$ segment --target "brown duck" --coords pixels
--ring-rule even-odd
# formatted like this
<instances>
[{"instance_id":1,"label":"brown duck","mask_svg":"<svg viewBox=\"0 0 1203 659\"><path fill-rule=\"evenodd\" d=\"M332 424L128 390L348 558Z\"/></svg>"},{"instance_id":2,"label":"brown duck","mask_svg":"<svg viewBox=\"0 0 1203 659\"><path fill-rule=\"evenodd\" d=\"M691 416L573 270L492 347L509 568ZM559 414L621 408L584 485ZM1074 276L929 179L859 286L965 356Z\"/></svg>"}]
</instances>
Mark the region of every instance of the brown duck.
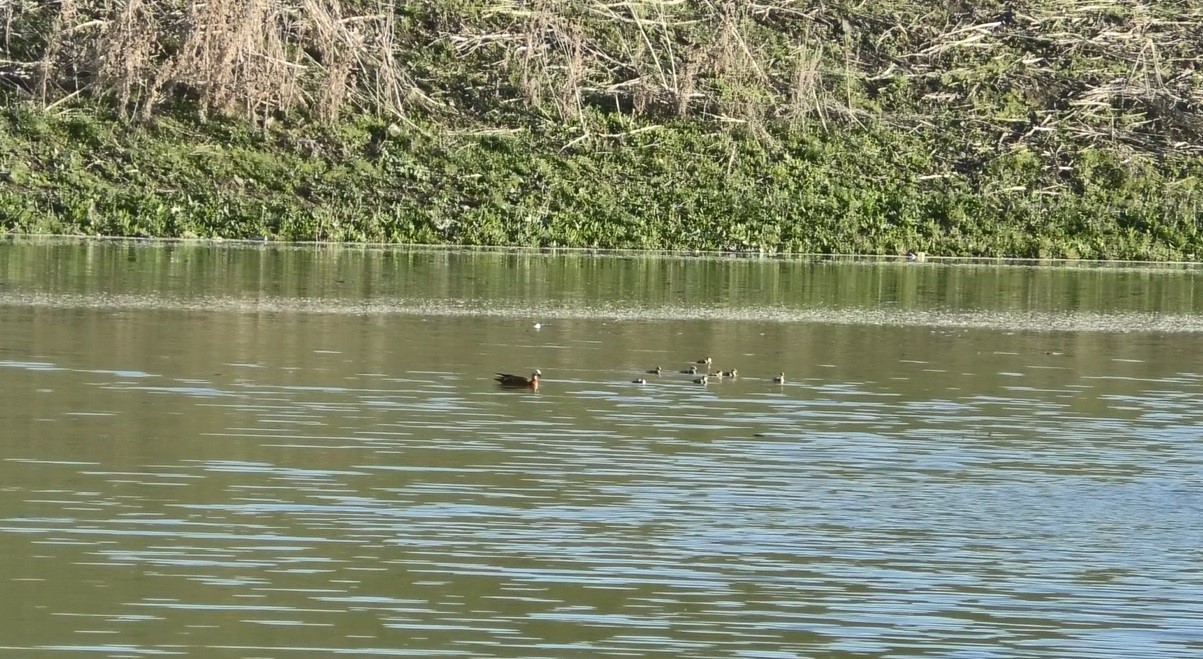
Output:
<instances>
[{"instance_id":1,"label":"brown duck","mask_svg":"<svg viewBox=\"0 0 1203 659\"><path fill-rule=\"evenodd\" d=\"M497 373L495 379L502 387L511 388L526 388L537 389L541 375L541 371L535 369L529 378L523 376L505 373Z\"/></svg>"}]
</instances>

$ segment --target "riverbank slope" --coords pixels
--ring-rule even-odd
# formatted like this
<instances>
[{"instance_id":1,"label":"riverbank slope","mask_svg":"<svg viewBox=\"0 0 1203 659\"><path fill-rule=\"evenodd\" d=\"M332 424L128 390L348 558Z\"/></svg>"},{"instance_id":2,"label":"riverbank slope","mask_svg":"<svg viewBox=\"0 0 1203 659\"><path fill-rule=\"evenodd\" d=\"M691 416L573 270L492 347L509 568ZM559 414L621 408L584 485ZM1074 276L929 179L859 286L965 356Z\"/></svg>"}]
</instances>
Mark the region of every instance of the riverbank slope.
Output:
<instances>
[{"instance_id":1,"label":"riverbank slope","mask_svg":"<svg viewBox=\"0 0 1203 659\"><path fill-rule=\"evenodd\" d=\"M896 254L910 250L946 255L1193 260L1203 252L1200 212L1203 207L1203 11L1139 3L939 3L703 2L699 3L447 2L242 3L215 0L183 10L152 0L120 6L83 1L7 6L0 70L0 227L10 232L405 242Z\"/></svg>"}]
</instances>

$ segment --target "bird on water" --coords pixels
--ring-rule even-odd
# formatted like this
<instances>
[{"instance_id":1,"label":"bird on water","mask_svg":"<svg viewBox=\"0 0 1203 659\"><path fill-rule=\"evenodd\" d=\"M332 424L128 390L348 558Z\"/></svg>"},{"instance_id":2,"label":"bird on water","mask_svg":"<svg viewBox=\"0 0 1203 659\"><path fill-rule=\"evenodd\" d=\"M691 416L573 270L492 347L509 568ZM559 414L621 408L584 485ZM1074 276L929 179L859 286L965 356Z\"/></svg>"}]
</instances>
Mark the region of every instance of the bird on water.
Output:
<instances>
[{"instance_id":1,"label":"bird on water","mask_svg":"<svg viewBox=\"0 0 1203 659\"><path fill-rule=\"evenodd\" d=\"M502 387L511 388L526 388L537 389L541 375L541 370L534 370L529 378L524 376L505 373L497 373L495 379Z\"/></svg>"}]
</instances>

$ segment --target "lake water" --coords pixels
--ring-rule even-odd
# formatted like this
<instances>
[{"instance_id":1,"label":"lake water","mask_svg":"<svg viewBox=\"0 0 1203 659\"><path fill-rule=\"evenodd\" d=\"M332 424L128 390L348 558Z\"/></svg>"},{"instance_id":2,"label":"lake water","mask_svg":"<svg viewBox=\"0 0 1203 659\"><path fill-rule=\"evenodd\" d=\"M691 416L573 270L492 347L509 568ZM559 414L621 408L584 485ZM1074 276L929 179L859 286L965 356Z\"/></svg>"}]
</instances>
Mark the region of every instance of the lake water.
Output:
<instances>
[{"instance_id":1,"label":"lake water","mask_svg":"<svg viewBox=\"0 0 1203 659\"><path fill-rule=\"evenodd\" d=\"M94 243L61 240L0 243L0 655L291 657L313 655L516 657L614 656L773 657L926 655L956 657L1195 657L1203 654L1203 282L1194 266L1109 267L698 258L279 246ZM740 376L702 386L678 372L705 355ZM493 372L537 369L545 375L538 391L498 389Z\"/></svg>"}]
</instances>

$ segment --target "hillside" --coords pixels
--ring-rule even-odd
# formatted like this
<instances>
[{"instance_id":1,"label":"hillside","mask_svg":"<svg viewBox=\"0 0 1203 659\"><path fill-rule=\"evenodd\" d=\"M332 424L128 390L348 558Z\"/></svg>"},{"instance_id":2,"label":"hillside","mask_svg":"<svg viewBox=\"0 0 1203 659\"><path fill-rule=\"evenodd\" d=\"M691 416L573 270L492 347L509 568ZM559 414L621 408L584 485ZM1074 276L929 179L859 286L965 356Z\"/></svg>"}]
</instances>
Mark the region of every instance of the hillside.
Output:
<instances>
[{"instance_id":1,"label":"hillside","mask_svg":"<svg viewBox=\"0 0 1203 659\"><path fill-rule=\"evenodd\" d=\"M997 2L657 0L642 2L547 1L223 0L182 3L171 0L15 0L0 9L0 228L18 232L694 249L749 249L768 252L836 252L1191 260L1202 254L1203 164L1203 2L1061 1Z\"/></svg>"}]
</instances>

